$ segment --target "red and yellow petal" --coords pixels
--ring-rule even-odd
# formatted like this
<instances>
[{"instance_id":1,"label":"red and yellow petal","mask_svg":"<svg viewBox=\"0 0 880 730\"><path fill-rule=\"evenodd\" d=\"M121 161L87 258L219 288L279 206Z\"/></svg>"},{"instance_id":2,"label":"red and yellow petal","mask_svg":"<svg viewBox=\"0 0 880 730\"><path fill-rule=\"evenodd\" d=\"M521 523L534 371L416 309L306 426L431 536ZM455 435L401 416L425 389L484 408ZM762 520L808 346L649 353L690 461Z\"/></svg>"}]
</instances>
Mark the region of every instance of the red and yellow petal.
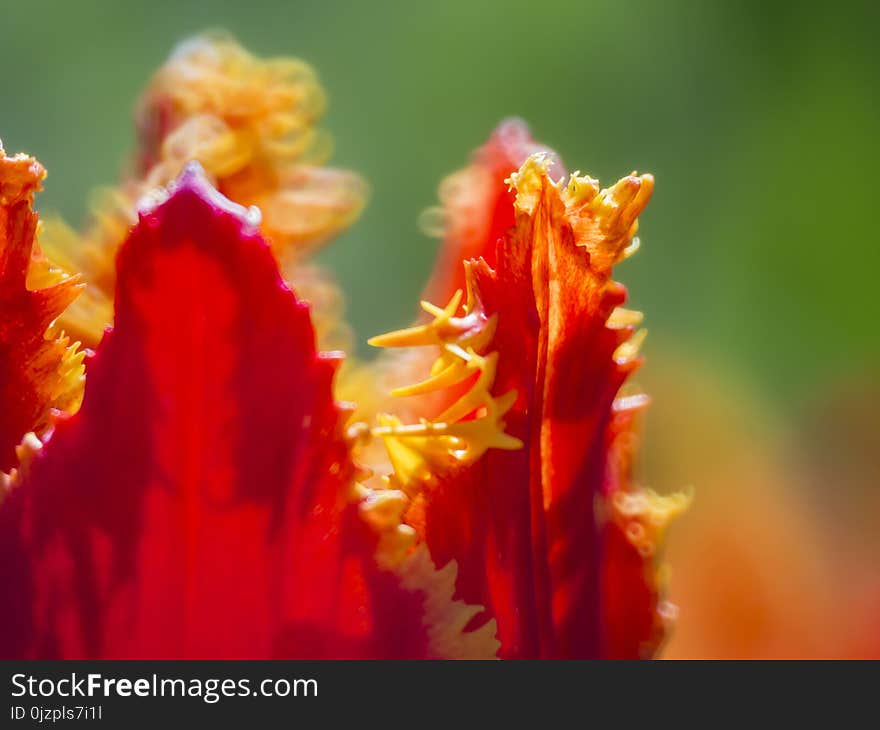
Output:
<instances>
[{"instance_id":1,"label":"red and yellow petal","mask_svg":"<svg viewBox=\"0 0 880 730\"><path fill-rule=\"evenodd\" d=\"M460 299L455 296L447 309L428 308L434 322L375 340L383 346L433 345L442 348L428 381L400 392L404 396L440 389L448 393L444 412L407 426L386 417L372 433L385 441L392 469L388 479L410 497L406 520L417 529L438 566L454 560L458 567L457 595L468 604L484 606L497 623L502 658L650 657L657 649L670 611L660 598L662 587L655 560L662 527L688 502L686 497L659 497L634 485L628 465L633 416L647 401L641 396L621 397L621 385L638 365L638 314L622 309L626 290L610 278L612 265L633 251L637 217L650 197L654 179L632 175L603 192L592 179L575 175L566 182L553 182L548 157L536 154L510 176L515 215L512 228L500 234L491 265L485 259L465 263L469 296L462 315L457 315Z\"/></svg>"},{"instance_id":2,"label":"red and yellow petal","mask_svg":"<svg viewBox=\"0 0 880 730\"><path fill-rule=\"evenodd\" d=\"M552 162L553 174L563 175L563 166L553 151L533 139L527 125L521 119L511 118L500 123L485 144L475 152L470 165L448 176L440 185L439 192L441 206L427 210L422 218L423 227L441 237L443 241L430 279L423 295L431 302L448 302L457 290L465 290L466 284L462 261L483 258L492 267L495 263L495 245L514 226L514 194L507 181L508 177L523 164L530 155L543 152Z\"/></svg>"},{"instance_id":3,"label":"red and yellow petal","mask_svg":"<svg viewBox=\"0 0 880 730\"><path fill-rule=\"evenodd\" d=\"M464 293L468 288L463 261L482 259L492 266L495 261L496 243L513 228L515 194L510 188L508 179L532 154L544 153L554 174L563 175L563 166L554 152L533 139L526 123L515 117L501 122L484 145L474 152L469 165L451 174L441 182L438 192L440 205L424 211L420 223L425 231L442 239L431 276L424 290L424 300L436 303L451 302L458 292ZM423 378L424 371L432 367L434 354L429 348L417 350L399 350L385 353L369 364L344 370L340 388L345 397L357 402L359 419L372 422L379 411L391 409L386 393L409 391L409 397L393 406L393 411L405 420L438 415L464 390L460 387L447 390L428 389L412 394L410 384ZM426 310L419 318L420 324L429 321L431 312Z\"/></svg>"},{"instance_id":4,"label":"red and yellow petal","mask_svg":"<svg viewBox=\"0 0 880 730\"><path fill-rule=\"evenodd\" d=\"M40 438L51 426L53 412L73 412L79 407L83 385L83 353L54 324L56 319L78 295L82 287L77 277L69 276L51 264L35 242L39 219L33 209L34 194L40 189L46 171L35 159L22 155L8 157L0 146L0 320L0 497L16 478L14 472L19 464L18 447L27 434L33 432Z\"/></svg>"}]
</instances>

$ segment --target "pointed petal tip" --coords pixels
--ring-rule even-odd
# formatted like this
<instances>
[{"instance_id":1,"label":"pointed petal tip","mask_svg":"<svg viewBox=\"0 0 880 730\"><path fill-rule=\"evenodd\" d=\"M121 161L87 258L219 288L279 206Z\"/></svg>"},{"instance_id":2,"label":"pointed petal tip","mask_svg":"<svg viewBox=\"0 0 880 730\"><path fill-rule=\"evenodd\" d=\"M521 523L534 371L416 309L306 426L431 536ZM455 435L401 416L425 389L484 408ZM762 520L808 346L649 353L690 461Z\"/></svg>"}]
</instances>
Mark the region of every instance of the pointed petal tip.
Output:
<instances>
[{"instance_id":1,"label":"pointed petal tip","mask_svg":"<svg viewBox=\"0 0 880 730\"><path fill-rule=\"evenodd\" d=\"M158 209L170 201L193 197L206 204L216 211L231 214L240 221L245 233L257 233L262 220L262 213L256 205L246 207L234 202L218 191L198 160L192 160L186 164L179 176L166 187L158 187L141 197L137 204L138 213L141 218L148 217L156 213Z\"/></svg>"}]
</instances>

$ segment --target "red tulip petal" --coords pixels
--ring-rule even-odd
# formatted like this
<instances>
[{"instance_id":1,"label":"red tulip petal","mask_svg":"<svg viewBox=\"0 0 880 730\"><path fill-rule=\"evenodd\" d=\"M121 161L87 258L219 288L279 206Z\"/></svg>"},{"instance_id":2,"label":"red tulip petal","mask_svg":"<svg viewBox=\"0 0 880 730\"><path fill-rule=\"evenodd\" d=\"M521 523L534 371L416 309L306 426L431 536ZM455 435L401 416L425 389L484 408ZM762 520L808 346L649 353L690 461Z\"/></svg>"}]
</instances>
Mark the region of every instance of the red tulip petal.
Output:
<instances>
[{"instance_id":1,"label":"red tulip petal","mask_svg":"<svg viewBox=\"0 0 880 730\"><path fill-rule=\"evenodd\" d=\"M420 530L436 564L458 563L457 595L468 604L483 605L497 622L502 658L582 658L651 656L662 637L664 620L654 554L666 522L683 507L687 497L659 497L633 485L628 464L632 414L646 403L645 397L618 398L621 385L640 362L633 327L641 315L621 309L626 290L610 278L612 266L625 255L654 184L651 177L629 176L603 192L591 178L573 176L566 184L550 179L550 159L533 155L511 179L515 194L515 226L499 239L493 267L485 260L467 262L469 302L459 318L457 297L445 310L430 308L435 322L375 339L380 346L443 345L442 355L431 371L436 378L400 392L427 392L442 380L453 404L447 414L418 426L374 430L388 442L395 480L416 497L406 519ZM463 363L481 366L480 377L462 381L468 371Z\"/></svg>"},{"instance_id":2,"label":"red tulip petal","mask_svg":"<svg viewBox=\"0 0 880 730\"><path fill-rule=\"evenodd\" d=\"M422 597L401 587L397 578L374 565L375 536L361 520L352 499L353 468L341 429L344 417L330 395L337 357L317 355L307 307L298 302L280 278L274 258L245 211L222 198L190 168L179 181L167 201L143 213L118 256L115 329L108 332L89 366L89 381L82 411L59 425L24 481L0 507L0 583L5 587L0 613L0 655L16 657L124 657L421 656L425 654Z\"/></svg>"},{"instance_id":3,"label":"red tulip petal","mask_svg":"<svg viewBox=\"0 0 880 730\"><path fill-rule=\"evenodd\" d=\"M558 177L564 174L564 167L555 152L533 139L526 123L518 118L509 118L500 123L483 146L476 150L469 165L444 179L438 190L441 206L425 212L423 223L428 233L442 235L442 240L430 278L423 292L423 299L440 304L450 301L457 291L465 292L467 285L462 261L482 259L494 267L497 243L513 228L515 221L514 207L515 193L510 189L509 178L531 154L544 154L551 165L552 173ZM383 358L379 367L381 380L395 388L420 377L422 371L430 366L435 354L428 350L417 357L408 356ZM442 412L467 389L462 385L441 391L413 396L397 410L404 418L416 414L421 417L431 417ZM418 319L425 321L424 313Z\"/></svg>"},{"instance_id":4,"label":"red tulip petal","mask_svg":"<svg viewBox=\"0 0 880 730\"><path fill-rule=\"evenodd\" d=\"M475 152L470 165L446 178L439 189L442 206L443 243L438 253L432 275L423 295L431 302L447 302L458 289L464 290L466 283L461 262L471 259L483 258L494 267L496 242L515 225L514 208L515 193L511 191L507 179L533 154L543 152L554 160L553 173L558 177L564 173L564 168L553 151L533 139L526 123L516 117L501 122L484 145Z\"/></svg>"},{"instance_id":5,"label":"red tulip petal","mask_svg":"<svg viewBox=\"0 0 880 730\"><path fill-rule=\"evenodd\" d=\"M34 193L39 190L46 171L35 159L22 155L7 157L0 146L0 311L3 315L0 319L0 498L5 483L14 481L5 473L18 466L16 448L28 431L41 435L49 427L52 410L74 410L78 407L82 391L82 354L53 325L53 321L79 293L82 287L77 277L71 277L56 269L42 256L35 240L38 218L32 208Z\"/></svg>"}]
</instances>

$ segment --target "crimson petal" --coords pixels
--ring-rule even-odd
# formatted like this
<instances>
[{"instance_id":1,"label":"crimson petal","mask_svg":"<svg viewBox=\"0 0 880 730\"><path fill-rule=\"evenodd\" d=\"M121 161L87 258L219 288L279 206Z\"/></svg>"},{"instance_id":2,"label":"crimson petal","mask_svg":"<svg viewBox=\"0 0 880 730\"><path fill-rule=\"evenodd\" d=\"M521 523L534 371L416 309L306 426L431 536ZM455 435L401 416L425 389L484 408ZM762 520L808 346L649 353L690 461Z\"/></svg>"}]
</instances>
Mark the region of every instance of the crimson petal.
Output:
<instances>
[{"instance_id":1,"label":"crimson petal","mask_svg":"<svg viewBox=\"0 0 880 730\"><path fill-rule=\"evenodd\" d=\"M107 332L90 365L82 411L61 423L33 463L29 475L0 506L0 583L5 587L0 613L0 655L5 657L226 658L289 656L418 656L424 652L421 597L400 588L395 577L374 567L375 540L350 501L353 467L342 431L345 413L332 401L331 386L338 357L316 354L308 310L283 283L272 254L255 227L254 215L221 197L190 166L164 202L144 211L118 256L115 329Z\"/></svg>"}]
</instances>

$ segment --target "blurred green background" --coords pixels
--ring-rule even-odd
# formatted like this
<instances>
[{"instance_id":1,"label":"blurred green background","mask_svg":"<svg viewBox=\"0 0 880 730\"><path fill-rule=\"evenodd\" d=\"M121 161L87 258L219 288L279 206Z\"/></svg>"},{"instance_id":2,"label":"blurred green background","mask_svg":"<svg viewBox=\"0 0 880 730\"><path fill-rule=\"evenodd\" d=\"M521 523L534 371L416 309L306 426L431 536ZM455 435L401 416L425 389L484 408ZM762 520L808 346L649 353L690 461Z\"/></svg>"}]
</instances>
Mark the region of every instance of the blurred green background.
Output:
<instances>
[{"instance_id":1,"label":"blurred green background","mask_svg":"<svg viewBox=\"0 0 880 730\"><path fill-rule=\"evenodd\" d=\"M677 343L728 369L737 369L784 408L794 408L817 385L878 363L880 349L874 296L880 253L873 222L880 114L875 4L756 2L495 1L449 0L433 3L339 2L165 2L147 2L50 2L4 3L0 52L0 135L9 151L25 150L40 157L51 173L39 206L78 223L84 217L89 189L115 180L132 143L131 109L138 92L178 40L206 27L226 28L259 55L296 54L316 66L331 98L325 125L337 140L334 164L359 170L373 186L370 206L354 229L322 255L348 291L350 318L361 337L407 323L438 244L416 228L417 213L434 202L436 185L445 174L461 166L503 116L520 115L531 123L535 136L557 148L568 165L610 182L633 169L655 173L657 193L642 221L642 252L619 271L636 307L646 310L651 342Z\"/></svg>"},{"instance_id":2,"label":"blurred green background","mask_svg":"<svg viewBox=\"0 0 880 730\"><path fill-rule=\"evenodd\" d=\"M296 55L315 65L331 98L324 124L337 140L333 165L360 171L373 187L364 217L319 257L335 271L347 294L350 318L360 338L408 324L439 244L417 228L418 213L436 202L436 186L445 175L461 167L501 118L515 114L528 120L536 137L557 149L567 164L610 183L633 169L655 173L657 193L641 221L642 251L617 271L652 331L645 348L649 365L639 376L657 399L649 419L647 473L661 490L693 482L698 500L672 538L673 593L683 615L670 655L732 656L880 655L880 609L880 579L875 563L880 545L880 339L876 290L880 247L874 224L880 124L878 19L877 3L540 0L409 2L81 2L4 2L0 24L0 135L8 150L34 153L51 172L39 209L59 212L75 225L85 219L90 189L115 182L133 142L131 108L142 87L178 41L205 28L226 28L258 55Z\"/></svg>"}]
</instances>

